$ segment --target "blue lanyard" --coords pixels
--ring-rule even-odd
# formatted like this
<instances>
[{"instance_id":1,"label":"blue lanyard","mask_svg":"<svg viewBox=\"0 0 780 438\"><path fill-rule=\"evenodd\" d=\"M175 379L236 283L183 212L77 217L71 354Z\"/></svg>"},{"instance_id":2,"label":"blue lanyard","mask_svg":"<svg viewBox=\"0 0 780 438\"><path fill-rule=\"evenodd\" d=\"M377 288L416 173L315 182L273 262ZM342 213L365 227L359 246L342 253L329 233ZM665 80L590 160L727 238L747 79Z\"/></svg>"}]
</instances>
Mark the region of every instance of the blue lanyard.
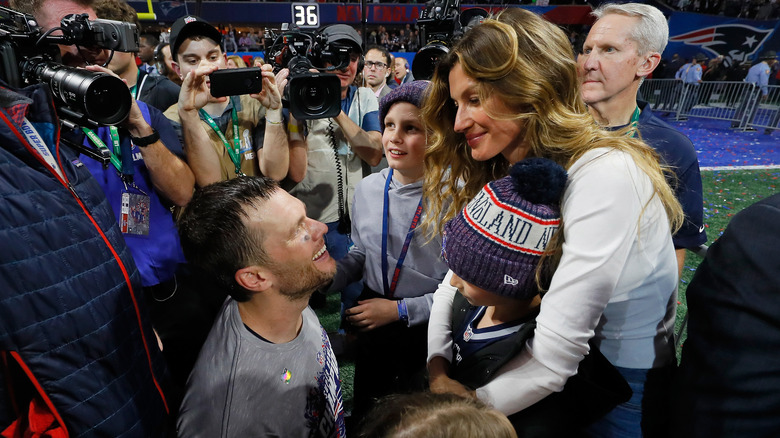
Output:
<instances>
[{"instance_id":1,"label":"blue lanyard","mask_svg":"<svg viewBox=\"0 0 780 438\"><path fill-rule=\"evenodd\" d=\"M390 283L388 283L387 273L388 269L387 251L388 229L389 203L389 190L393 172L392 167L389 171L384 190L384 200L382 230L382 264L384 295L388 298L393 298L402 266L415 230L421 216L422 210L422 195L421 197L407 233L405 241L400 254Z\"/></svg>"}]
</instances>

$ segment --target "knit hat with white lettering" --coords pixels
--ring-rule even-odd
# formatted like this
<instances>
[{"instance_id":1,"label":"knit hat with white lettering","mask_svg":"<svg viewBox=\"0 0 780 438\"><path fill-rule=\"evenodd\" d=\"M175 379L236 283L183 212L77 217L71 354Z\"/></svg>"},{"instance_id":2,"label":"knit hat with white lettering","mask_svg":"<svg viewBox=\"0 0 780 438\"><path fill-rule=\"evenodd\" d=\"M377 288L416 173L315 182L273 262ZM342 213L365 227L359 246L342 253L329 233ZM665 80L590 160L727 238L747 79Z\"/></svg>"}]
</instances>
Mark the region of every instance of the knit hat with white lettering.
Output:
<instances>
[{"instance_id":1,"label":"knit hat with white lettering","mask_svg":"<svg viewBox=\"0 0 780 438\"><path fill-rule=\"evenodd\" d=\"M535 280L536 269L548 243L560 225L560 200L567 178L567 173L562 167L550 160L541 158L528 158L512 166L507 177L488 183L464 209L444 227L442 255L451 270L464 280L478 287L496 294L518 299L529 299L540 293Z\"/></svg>"}]
</instances>

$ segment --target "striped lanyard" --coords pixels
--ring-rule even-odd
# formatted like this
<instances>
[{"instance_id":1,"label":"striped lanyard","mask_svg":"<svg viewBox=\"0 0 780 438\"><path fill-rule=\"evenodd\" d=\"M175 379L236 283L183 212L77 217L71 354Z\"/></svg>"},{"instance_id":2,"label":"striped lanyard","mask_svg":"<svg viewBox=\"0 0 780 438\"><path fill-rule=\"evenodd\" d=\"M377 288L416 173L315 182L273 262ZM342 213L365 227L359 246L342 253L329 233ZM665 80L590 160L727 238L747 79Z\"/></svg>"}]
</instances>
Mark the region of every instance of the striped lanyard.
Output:
<instances>
[{"instance_id":1,"label":"striped lanyard","mask_svg":"<svg viewBox=\"0 0 780 438\"><path fill-rule=\"evenodd\" d=\"M407 233L406 238L393 273L391 282L389 282L387 277L388 269L387 251L389 206L389 192L390 184L394 170L390 168L384 190L384 200L382 230L382 272L384 295L388 298L393 298L402 266L415 230L419 222L422 210L422 195L421 197Z\"/></svg>"}]
</instances>

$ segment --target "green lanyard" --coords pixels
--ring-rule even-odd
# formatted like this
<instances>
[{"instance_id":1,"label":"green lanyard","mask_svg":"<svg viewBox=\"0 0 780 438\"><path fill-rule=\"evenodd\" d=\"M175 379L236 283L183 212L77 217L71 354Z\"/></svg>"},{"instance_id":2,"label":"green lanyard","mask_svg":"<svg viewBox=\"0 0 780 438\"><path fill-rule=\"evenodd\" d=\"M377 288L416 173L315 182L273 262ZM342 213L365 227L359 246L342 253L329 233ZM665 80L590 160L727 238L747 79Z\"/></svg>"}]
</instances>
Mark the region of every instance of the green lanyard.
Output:
<instances>
[{"instance_id":1,"label":"green lanyard","mask_svg":"<svg viewBox=\"0 0 780 438\"><path fill-rule=\"evenodd\" d=\"M231 111L234 141L232 147L213 119L207 112L202 109L199 110L199 114L209 125L219 137L223 143L228 154L235 167L235 173L239 176L245 176L241 170L240 147L240 130L238 121L237 112L234 105Z\"/></svg>"},{"instance_id":2,"label":"green lanyard","mask_svg":"<svg viewBox=\"0 0 780 438\"><path fill-rule=\"evenodd\" d=\"M99 150L108 150L110 155L110 160L112 164L121 175L123 173L121 155L121 150L119 137L117 128L114 125L109 127L111 139L113 146L113 150L109 149L99 136L93 131L87 128L82 128L82 130Z\"/></svg>"},{"instance_id":3,"label":"green lanyard","mask_svg":"<svg viewBox=\"0 0 780 438\"><path fill-rule=\"evenodd\" d=\"M638 105L635 109L634 113L633 113L629 124L630 128L628 132L629 137L635 137L636 135L637 130L638 126L638 120L641 112L639 108Z\"/></svg>"}]
</instances>

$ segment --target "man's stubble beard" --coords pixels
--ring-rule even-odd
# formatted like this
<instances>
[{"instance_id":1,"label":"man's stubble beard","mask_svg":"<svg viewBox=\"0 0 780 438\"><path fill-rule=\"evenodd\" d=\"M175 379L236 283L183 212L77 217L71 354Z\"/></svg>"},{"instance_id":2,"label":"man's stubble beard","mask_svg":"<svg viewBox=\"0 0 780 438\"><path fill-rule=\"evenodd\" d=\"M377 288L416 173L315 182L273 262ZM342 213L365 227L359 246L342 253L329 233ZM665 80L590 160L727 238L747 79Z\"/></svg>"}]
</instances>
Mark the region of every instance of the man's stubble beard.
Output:
<instances>
[{"instance_id":1,"label":"man's stubble beard","mask_svg":"<svg viewBox=\"0 0 780 438\"><path fill-rule=\"evenodd\" d=\"M336 271L335 263L332 270L326 272L318 270L312 263L303 268L284 265L277 265L273 267L273 271L278 280L278 289L280 294L286 297L291 301L304 300L309 298L315 290L331 281Z\"/></svg>"}]
</instances>

